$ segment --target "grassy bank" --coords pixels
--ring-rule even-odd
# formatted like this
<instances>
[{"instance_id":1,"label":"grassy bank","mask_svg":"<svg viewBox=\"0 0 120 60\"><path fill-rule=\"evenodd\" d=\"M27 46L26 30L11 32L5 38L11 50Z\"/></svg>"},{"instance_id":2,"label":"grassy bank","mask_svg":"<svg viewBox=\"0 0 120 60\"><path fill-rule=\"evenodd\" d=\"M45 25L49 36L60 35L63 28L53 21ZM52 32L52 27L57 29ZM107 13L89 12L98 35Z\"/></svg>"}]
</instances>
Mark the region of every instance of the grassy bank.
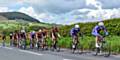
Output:
<instances>
[{"instance_id":1,"label":"grassy bank","mask_svg":"<svg viewBox=\"0 0 120 60\"><path fill-rule=\"evenodd\" d=\"M87 50L92 49L92 51L95 47L95 38L94 37L84 36L79 38L80 42L80 46L82 46L84 50ZM110 37L106 37L105 39L111 48L112 51L118 53L120 53L120 37L118 36L108 36ZM62 37L60 38L59 39L59 45L63 48L70 48L71 46L71 41L72 41L70 37ZM51 39L50 38L46 39L48 40L48 44L50 47L51 43ZM7 37L6 43L8 44L9 42L9 38ZM27 45L29 45L29 40L27 40ZM1 43L3 41L1 40L0 40Z\"/></svg>"}]
</instances>

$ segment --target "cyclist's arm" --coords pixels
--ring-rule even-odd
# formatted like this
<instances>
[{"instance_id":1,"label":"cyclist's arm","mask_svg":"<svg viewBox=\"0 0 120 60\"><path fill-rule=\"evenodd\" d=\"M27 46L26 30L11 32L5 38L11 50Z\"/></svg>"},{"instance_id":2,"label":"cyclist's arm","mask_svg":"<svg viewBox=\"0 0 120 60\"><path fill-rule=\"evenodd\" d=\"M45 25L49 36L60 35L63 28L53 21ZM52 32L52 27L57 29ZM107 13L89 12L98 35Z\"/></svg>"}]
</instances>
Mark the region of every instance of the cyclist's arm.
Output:
<instances>
[{"instance_id":1,"label":"cyclist's arm","mask_svg":"<svg viewBox=\"0 0 120 60\"><path fill-rule=\"evenodd\" d=\"M31 33L29 33L28 37L29 35L29 39L33 39L31 37Z\"/></svg>"},{"instance_id":2,"label":"cyclist's arm","mask_svg":"<svg viewBox=\"0 0 120 60\"><path fill-rule=\"evenodd\" d=\"M105 26L103 28L106 36L107 34L108 36L108 32Z\"/></svg>"},{"instance_id":3,"label":"cyclist's arm","mask_svg":"<svg viewBox=\"0 0 120 60\"><path fill-rule=\"evenodd\" d=\"M37 36L38 36L36 32L36 40L38 41L38 37Z\"/></svg>"},{"instance_id":4,"label":"cyclist's arm","mask_svg":"<svg viewBox=\"0 0 120 60\"><path fill-rule=\"evenodd\" d=\"M52 33L52 38L55 38L53 32Z\"/></svg>"},{"instance_id":5,"label":"cyclist's arm","mask_svg":"<svg viewBox=\"0 0 120 60\"><path fill-rule=\"evenodd\" d=\"M98 26L95 26L95 27L92 32L92 34L96 36L100 36L100 35L97 30Z\"/></svg>"}]
</instances>

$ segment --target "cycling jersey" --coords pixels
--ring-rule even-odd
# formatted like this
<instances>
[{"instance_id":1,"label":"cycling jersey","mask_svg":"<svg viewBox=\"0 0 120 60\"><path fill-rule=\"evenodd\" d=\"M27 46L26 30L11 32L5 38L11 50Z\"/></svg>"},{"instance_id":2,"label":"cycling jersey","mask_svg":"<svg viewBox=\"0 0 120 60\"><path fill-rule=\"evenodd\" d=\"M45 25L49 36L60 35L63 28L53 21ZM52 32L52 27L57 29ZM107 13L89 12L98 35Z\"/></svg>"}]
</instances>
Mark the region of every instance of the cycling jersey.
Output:
<instances>
[{"instance_id":1,"label":"cycling jersey","mask_svg":"<svg viewBox=\"0 0 120 60\"><path fill-rule=\"evenodd\" d=\"M3 34L2 39L5 40L6 38L5 34L4 36Z\"/></svg>"},{"instance_id":2,"label":"cycling jersey","mask_svg":"<svg viewBox=\"0 0 120 60\"><path fill-rule=\"evenodd\" d=\"M80 28L72 28L70 31L70 35L73 36L79 36L77 35L78 33L79 31L80 33Z\"/></svg>"},{"instance_id":3,"label":"cycling jersey","mask_svg":"<svg viewBox=\"0 0 120 60\"><path fill-rule=\"evenodd\" d=\"M108 35L107 28L106 30L105 26L97 26L99 25L95 26L93 30L92 31L92 35L97 36L101 35L100 34L100 32L102 29L105 33L105 35Z\"/></svg>"},{"instance_id":4,"label":"cycling jersey","mask_svg":"<svg viewBox=\"0 0 120 60\"><path fill-rule=\"evenodd\" d=\"M43 33L43 36L46 36L47 34L47 32L45 30Z\"/></svg>"},{"instance_id":5,"label":"cycling jersey","mask_svg":"<svg viewBox=\"0 0 120 60\"><path fill-rule=\"evenodd\" d=\"M21 33L21 38L26 39L26 33Z\"/></svg>"},{"instance_id":6,"label":"cycling jersey","mask_svg":"<svg viewBox=\"0 0 120 60\"><path fill-rule=\"evenodd\" d=\"M35 34L37 34L32 32L30 34L30 38L34 39L35 38Z\"/></svg>"},{"instance_id":7,"label":"cycling jersey","mask_svg":"<svg viewBox=\"0 0 120 60\"><path fill-rule=\"evenodd\" d=\"M17 41L18 36L17 32L16 34L15 32L13 36L15 41L16 39Z\"/></svg>"},{"instance_id":8,"label":"cycling jersey","mask_svg":"<svg viewBox=\"0 0 120 60\"><path fill-rule=\"evenodd\" d=\"M52 38L54 36L56 39L58 36L58 29L56 28L51 30L51 34L50 34ZM53 35L53 36L52 37L52 35Z\"/></svg>"},{"instance_id":9,"label":"cycling jersey","mask_svg":"<svg viewBox=\"0 0 120 60\"><path fill-rule=\"evenodd\" d=\"M37 38L43 38L43 33L42 32L38 32L37 34Z\"/></svg>"}]
</instances>

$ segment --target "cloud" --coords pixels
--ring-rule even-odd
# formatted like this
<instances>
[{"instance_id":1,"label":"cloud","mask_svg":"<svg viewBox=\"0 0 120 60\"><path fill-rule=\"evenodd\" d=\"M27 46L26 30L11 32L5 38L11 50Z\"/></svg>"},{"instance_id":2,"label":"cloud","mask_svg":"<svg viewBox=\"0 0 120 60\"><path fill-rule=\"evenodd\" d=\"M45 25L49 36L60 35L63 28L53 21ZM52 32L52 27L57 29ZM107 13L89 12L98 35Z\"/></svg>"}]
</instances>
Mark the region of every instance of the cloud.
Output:
<instances>
[{"instance_id":1,"label":"cloud","mask_svg":"<svg viewBox=\"0 0 120 60\"><path fill-rule=\"evenodd\" d=\"M29 15L30 16L35 18L42 22L43 22L42 19L39 19L38 15L35 11L33 7L26 7L28 8L23 7L19 9L18 12L21 12Z\"/></svg>"},{"instance_id":2,"label":"cloud","mask_svg":"<svg viewBox=\"0 0 120 60\"><path fill-rule=\"evenodd\" d=\"M120 0L110 0L112 1L106 0L33 0L35 1L31 0L0 0L0 12L2 12L17 11L22 12L31 16L37 19L42 22L50 23L65 24L71 24L79 22L90 22L97 21L105 19L116 18L120 17L120 3L119 5Z\"/></svg>"},{"instance_id":3,"label":"cloud","mask_svg":"<svg viewBox=\"0 0 120 60\"><path fill-rule=\"evenodd\" d=\"M10 9L7 7L0 7L0 12L11 12L15 10Z\"/></svg>"},{"instance_id":4,"label":"cloud","mask_svg":"<svg viewBox=\"0 0 120 60\"><path fill-rule=\"evenodd\" d=\"M87 6L92 5L96 7L97 9L101 10L102 8L102 3L96 0L86 0L86 4Z\"/></svg>"}]
</instances>

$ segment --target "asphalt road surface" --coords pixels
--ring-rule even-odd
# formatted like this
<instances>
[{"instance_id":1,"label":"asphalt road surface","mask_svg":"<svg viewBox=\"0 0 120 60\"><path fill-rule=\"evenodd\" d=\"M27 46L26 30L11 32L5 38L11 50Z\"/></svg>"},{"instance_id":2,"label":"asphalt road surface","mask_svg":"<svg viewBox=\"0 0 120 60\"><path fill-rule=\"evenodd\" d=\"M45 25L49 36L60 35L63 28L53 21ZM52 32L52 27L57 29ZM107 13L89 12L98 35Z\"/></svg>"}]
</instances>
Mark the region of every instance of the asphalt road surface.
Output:
<instances>
[{"instance_id":1,"label":"asphalt road surface","mask_svg":"<svg viewBox=\"0 0 120 60\"><path fill-rule=\"evenodd\" d=\"M113 56L113 55L107 58L108 57L98 56L93 56L92 53L88 53L78 54L73 54L68 50L63 49L61 52L57 52L47 51L40 51L33 49L35 50L23 50L12 47L0 47L0 60L120 60L120 56L119 55L117 56Z\"/></svg>"}]
</instances>

